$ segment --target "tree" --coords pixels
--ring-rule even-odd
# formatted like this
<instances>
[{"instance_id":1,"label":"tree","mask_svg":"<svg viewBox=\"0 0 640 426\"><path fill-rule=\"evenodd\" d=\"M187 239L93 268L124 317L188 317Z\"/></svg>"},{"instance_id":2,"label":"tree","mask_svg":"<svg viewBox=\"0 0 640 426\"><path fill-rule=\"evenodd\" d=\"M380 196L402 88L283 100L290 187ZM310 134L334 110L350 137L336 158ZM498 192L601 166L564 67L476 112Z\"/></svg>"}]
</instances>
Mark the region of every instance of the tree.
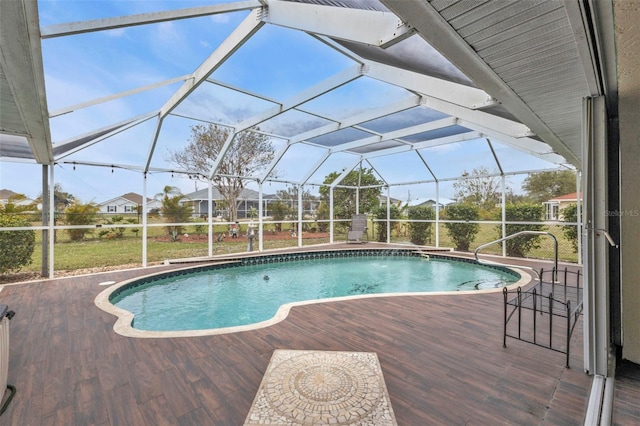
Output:
<instances>
[{"instance_id":1,"label":"tree","mask_svg":"<svg viewBox=\"0 0 640 426\"><path fill-rule=\"evenodd\" d=\"M574 252L577 253L578 249L578 225L564 225L562 228L565 238L571 242L572 246ZM577 223L577 204L571 204L563 209L562 212L563 221Z\"/></svg>"},{"instance_id":2,"label":"tree","mask_svg":"<svg viewBox=\"0 0 640 426\"><path fill-rule=\"evenodd\" d=\"M329 202L321 201L318 206L317 213L316 211L317 220L319 220L318 225L318 230L321 232L326 232L329 228L329 223L325 221L328 220L330 215Z\"/></svg>"},{"instance_id":3,"label":"tree","mask_svg":"<svg viewBox=\"0 0 640 426\"><path fill-rule=\"evenodd\" d=\"M230 221L236 221L238 208L240 203L238 199L244 187L246 177L253 176L273 160L275 150L269 138L265 135L250 131L244 131L236 135L233 143L220 163L213 180L215 186L229 206L229 217ZM169 160L185 170L196 172L204 176L209 176L214 163L218 157L229 135L229 130L213 124L207 125L196 125L191 127L191 134L188 144L184 149L170 152Z\"/></svg>"},{"instance_id":4,"label":"tree","mask_svg":"<svg viewBox=\"0 0 640 426\"><path fill-rule=\"evenodd\" d=\"M374 213L376 219L382 220L381 222L377 222L376 227L376 237L378 242L387 242L387 226L386 222L387 216L387 209L386 205L378 208ZM389 219L391 220L400 219L402 215L401 210L398 205L392 204L389 209Z\"/></svg>"},{"instance_id":5,"label":"tree","mask_svg":"<svg viewBox=\"0 0 640 426\"><path fill-rule=\"evenodd\" d=\"M299 191L298 186L288 186L286 190L278 190L275 194L284 202L293 201L293 205L297 206L298 202L298 193ZM310 211L312 206L311 204L316 198L311 194L309 190L303 189L302 192L302 201L303 211Z\"/></svg>"},{"instance_id":6,"label":"tree","mask_svg":"<svg viewBox=\"0 0 640 426\"><path fill-rule=\"evenodd\" d=\"M20 231L6 231L0 232L0 253L3 253L0 257L0 275L8 272L19 271L22 267L32 263L32 256L35 245L35 232L32 230L22 230ZM5 213L4 208L0 207L0 227L26 227L30 226L29 222L25 219L13 214Z\"/></svg>"},{"instance_id":7,"label":"tree","mask_svg":"<svg viewBox=\"0 0 640 426\"><path fill-rule=\"evenodd\" d=\"M67 224L77 226L94 224L99 207L92 203L82 204L84 203L73 203L65 209L64 217ZM72 241L76 241L84 239L85 235L93 230L85 228L80 228L78 229L68 229L67 231Z\"/></svg>"},{"instance_id":8,"label":"tree","mask_svg":"<svg viewBox=\"0 0 640 426\"><path fill-rule=\"evenodd\" d=\"M72 194L65 192L60 184L56 183L54 186L54 211L60 213L64 211L67 207L76 201L76 198ZM42 202L42 192L37 199L38 201Z\"/></svg>"},{"instance_id":9,"label":"tree","mask_svg":"<svg viewBox=\"0 0 640 426\"><path fill-rule=\"evenodd\" d=\"M367 187L382 184L375 176L372 169L359 169L349 172L347 176L338 184L346 186L357 187L364 186L369 188L360 189L359 194L359 213L372 213L380 204L379 197L381 193L381 187ZM345 219L351 218L356 212L356 188L350 188L336 187L334 190L334 218ZM327 209L330 204L330 190L329 186L322 186L320 189L320 197ZM326 176L323 183L330 184L334 182L342 173L337 172L333 172Z\"/></svg>"},{"instance_id":10,"label":"tree","mask_svg":"<svg viewBox=\"0 0 640 426\"><path fill-rule=\"evenodd\" d=\"M576 173L570 170L565 170L561 171L549 171L529 174L523 181L522 188L529 196L533 202L543 202L555 197L576 192Z\"/></svg>"},{"instance_id":11,"label":"tree","mask_svg":"<svg viewBox=\"0 0 640 426\"><path fill-rule=\"evenodd\" d=\"M278 232L282 230L282 225L281 221L285 221L290 212L290 208L286 204L281 201L277 201L270 204L270 210L271 216L273 220L279 222L274 224L275 230Z\"/></svg>"},{"instance_id":12,"label":"tree","mask_svg":"<svg viewBox=\"0 0 640 426\"><path fill-rule=\"evenodd\" d=\"M505 215L506 221L525 222L537 222L542 221L544 213L544 207L539 204L523 203L521 204L510 204L505 206ZM506 240L506 251L508 256L521 257L525 257L532 250L540 247L540 235L522 235L511 239ZM544 225L528 224L505 224L506 236L526 230L531 231L540 231L544 230ZM502 225L497 225L496 229L501 237Z\"/></svg>"},{"instance_id":13,"label":"tree","mask_svg":"<svg viewBox=\"0 0 640 426\"><path fill-rule=\"evenodd\" d=\"M0 204L0 212L5 214L18 215L25 215L34 211L34 205L18 205L13 202L18 201L24 198L16 197L10 197L7 204Z\"/></svg>"},{"instance_id":14,"label":"tree","mask_svg":"<svg viewBox=\"0 0 640 426\"><path fill-rule=\"evenodd\" d=\"M409 227L411 242L418 245L424 245L427 241L431 241L431 222L413 222L417 220L432 220L436 217L433 208L429 207L410 207L408 211Z\"/></svg>"},{"instance_id":15,"label":"tree","mask_svg":"<svg viewBox=\"0 0 640 426\"><path fill-rule=\"evenodd\" d=\"M470 204L455 204L447 207L444 213L447 220L462 220L466 222L462 223L445 223L444 225L449 235L456 246L456 250L461 251L469 251L470 244L474 241L476 236L481 226L477 223L471 223L467 221L476 221L480 219L480 215L477 206Z\"/></svg>"},{"instance_id":16,"label":"tree","mask_svg":"<svg viewBox=\"0 0 640 426\"><path fill-rule=\"evenodd\" d=\"M180 189L170 186L165 186L162 193L156 194L156 199L161 200L162 205L160 211L166 223L180 223L188 221L192 212L192 207L189 205L181 202L186 198L179 190ZM181 225L170 225L166 227L168 235L170 236L172 241L178 241L178 236L183 233L184 229Z\"/></svg>"},{"instance_id":17,"label":"tree","mask_svg":"<svg viewBox=\"0 0 640 426\"><path fill-rule=\"evenodd\" d=\"M501 200L501 178L496 176L487 176L491 173L485 167L473 168L471 173L464 171L462 175L465 179L457 180L454 184L455 197L458 203L467 203L475 205L481 209L492 210Z\"/></svg>"}]
</instances>

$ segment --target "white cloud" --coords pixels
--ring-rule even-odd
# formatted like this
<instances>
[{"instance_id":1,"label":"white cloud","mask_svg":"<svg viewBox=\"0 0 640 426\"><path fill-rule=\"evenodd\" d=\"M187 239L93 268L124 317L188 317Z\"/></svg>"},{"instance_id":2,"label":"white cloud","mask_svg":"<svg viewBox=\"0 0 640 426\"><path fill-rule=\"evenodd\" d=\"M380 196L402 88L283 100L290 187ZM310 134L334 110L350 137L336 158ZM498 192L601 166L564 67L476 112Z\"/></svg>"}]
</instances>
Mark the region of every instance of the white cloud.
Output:
<instances>
[{"instance_id":1,"label":"white cloud","mask_svg":"<svg viewBox=\"0 0 640 426\"><path fill-rule=\"evenodd\" d=\"M230 19L228 14L215 14L217 15L212 15L210 18L212 22L219 24L220 23L227 23L231 20Z\"/></svg>"},{"instance_id":2,"label":"white cloud","mask_svg":"<svg viewBox=\"0 0 640 426\"><path fill-rule=\"evenodd\" d=\"M157 38L161 41L171 42L174 43L178 40L182 38L176 29L174 22L162 22L157 24L155 33Z\"/></svg>"},{"instance_id":3,"label":"white cloud","mask_svg":"<svg viewBox=\"0 0 640 426\"><path fill-rule=\"evenodd\" d=\"M105 32L105 36L106 35L110 37L115 37L115 38L123 36L125 34L126 30L125 28L117 28Z\"/></svg>"}]
</instances>

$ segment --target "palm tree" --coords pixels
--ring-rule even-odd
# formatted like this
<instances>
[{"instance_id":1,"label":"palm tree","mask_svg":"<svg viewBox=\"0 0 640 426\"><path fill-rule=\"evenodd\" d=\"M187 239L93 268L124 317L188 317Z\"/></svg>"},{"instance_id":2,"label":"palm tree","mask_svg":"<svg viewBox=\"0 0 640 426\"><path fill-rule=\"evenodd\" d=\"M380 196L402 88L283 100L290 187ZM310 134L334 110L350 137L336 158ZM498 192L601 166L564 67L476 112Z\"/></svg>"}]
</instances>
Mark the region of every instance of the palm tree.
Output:
<instances>
[{"instance_id":1,"label":"palm tree","mask_svg":"<svg viewBox=\"0 0 640 426\"><path fill-rule=\"evenodd\" d=\"M162 193L157 194L155 198L161 201L162 205L160 212L166 223L179 223L189 221L192 211L192 206L183 203L183 201L186 197L182 194L178 188L170 186L165 186ZM172 241L178 241L178 236L183 233L184 227L177 225L171 225L166 227L167 232Z\"/></svg>"}]
</instances>

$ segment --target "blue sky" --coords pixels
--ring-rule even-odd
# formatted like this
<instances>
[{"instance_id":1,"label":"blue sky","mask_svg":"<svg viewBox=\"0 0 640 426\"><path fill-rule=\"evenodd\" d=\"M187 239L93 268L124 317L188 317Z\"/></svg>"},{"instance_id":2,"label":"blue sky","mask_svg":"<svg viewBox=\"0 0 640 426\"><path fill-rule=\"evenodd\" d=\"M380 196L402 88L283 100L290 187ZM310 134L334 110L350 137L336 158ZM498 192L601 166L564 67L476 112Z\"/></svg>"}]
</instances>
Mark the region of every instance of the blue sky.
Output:
<instances>
[{"instance_id":1,"label":"blue sky","mask_svg":"<svg viewBox=\"0 0 640 426\"><path fill-rule=\"evenodd\" d=\"M42 40L47 99L50 111L188 74L194 71L246 16L247 11ZM213 79L281 101L353 65L352 61L304 33L270 25L266 25L212 75ZM98 128L153 111L161 107L181 84L175 84L76 111L50 120L53 142L61 142ZM194 7L223 2L201 1L95 1L39 0L40 26L140 13ZM55 169L55 181L84 202L102 202L128 192L142 193L143 181L141 173L115 168L102 168L60 163ZM305 104L304 108L339 120L359 112L411 96L407 91L364 77ZM236 123L274 105L266 101L257 100L205 82L174 112L230 124ZM111 164L144 165L149 149L156 120L151 120L68 157L66 161L95 161ZM430 164L439 177L451 177L479 166L497 170L485 141L455 144L429 150ZM166 119L151 162L151 166L169 168L167 153L186 145L190 128L196 121L172 116ZM0 186L34 198L40 194L40 166L3 162L0 166ZM402 156L377 158L371 164L391 182L408 181L432 178L414 153ZM297 111L290 112L261 124L264 130L287 136L328 123L320 118ZM296 180L303 176L323 151L316 148L296 146L287 153L278 167L282 178ZM147 180L147 194L152 197L166 185L176 186L186 193L206 186L175 174L150 174ZM528 169L549 166L507 147L495 144L506 171L522 167L523 161L528 162ZM321 182L324 175L352 164L356 157L337 154L314 175L313 182ZM392 196L404 199L410 191L413 197L436 197L434 184L394 188ZM451 184L442 184L440 191L443 198L453 198ZM379 128L393 126L392 120L407 120L399 115L378 124ZM511 187L518 191L521 178L509 178ZM283 185L271 184L263 190L269 193L281 189ZM279 147L284 142L274 139L274 146Z\"/></svg>"}]
</instances>

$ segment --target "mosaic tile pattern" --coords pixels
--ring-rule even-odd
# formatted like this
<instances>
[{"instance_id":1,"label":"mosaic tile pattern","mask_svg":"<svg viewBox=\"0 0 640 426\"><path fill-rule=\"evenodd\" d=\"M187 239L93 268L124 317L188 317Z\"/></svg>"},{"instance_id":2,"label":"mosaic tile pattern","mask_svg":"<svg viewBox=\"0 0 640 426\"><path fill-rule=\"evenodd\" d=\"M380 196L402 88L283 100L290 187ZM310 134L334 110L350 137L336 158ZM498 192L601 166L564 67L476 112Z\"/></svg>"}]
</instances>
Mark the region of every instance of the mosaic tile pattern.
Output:
<instances>
[{"instance_id":1,"label":"mosaic tile pattern","mask_svg":"<svg viewBox=\"0 0 640 426\"><path fill-rule=\"evenodd\" d=\"M366 352L302 351L290 350L275 350L245 422L245 426L260 425L353 425L389 426L397 426L376 353Z\"/></svg>"}]
</instances>

